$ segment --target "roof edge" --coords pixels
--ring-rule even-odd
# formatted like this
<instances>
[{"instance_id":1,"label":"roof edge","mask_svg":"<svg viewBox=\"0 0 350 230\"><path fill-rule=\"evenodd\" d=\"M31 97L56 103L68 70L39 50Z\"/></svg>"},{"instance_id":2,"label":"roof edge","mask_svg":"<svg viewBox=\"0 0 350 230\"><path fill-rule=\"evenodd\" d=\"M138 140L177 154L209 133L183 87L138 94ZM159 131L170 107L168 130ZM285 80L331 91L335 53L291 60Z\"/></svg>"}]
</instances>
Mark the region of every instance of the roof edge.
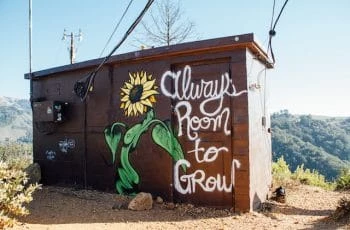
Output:
<instances>
[{"instance_id":1,"label":"roof edge","mask_svg":"<svg viewBox=\"0 0 350 230\"><path fill-rule=\"evenodd\" d=\"M254 38L253 32L248 34L236 35L232 36L217 38L184 43L168 46L159 47L150 49L134 51L122 54L112 56L106 63L107 64L132 60L138 60L147 59L165 56L173 56L177 55L203 51L208 51L222 49L227 49L239 47L245 47L251 50L256 57L268 68L273 68L273 65L267 54L259 43ZM77 63L36 71L32 73L32 79L53 74L82 69L96 67L102 62L104 58L99 58L97 59L93 59ZM24 76L25 79L30 79L30 74L26 73Z\"/></svg>"}]
</instances>

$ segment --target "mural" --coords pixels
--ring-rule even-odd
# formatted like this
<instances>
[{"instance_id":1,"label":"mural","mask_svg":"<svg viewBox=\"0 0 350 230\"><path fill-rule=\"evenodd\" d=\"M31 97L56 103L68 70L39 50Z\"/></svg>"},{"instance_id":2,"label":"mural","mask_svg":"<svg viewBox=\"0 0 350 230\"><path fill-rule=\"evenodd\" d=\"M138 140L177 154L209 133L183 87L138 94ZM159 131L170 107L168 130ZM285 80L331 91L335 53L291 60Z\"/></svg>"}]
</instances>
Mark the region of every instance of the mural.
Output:
<instances>
[{"instance_id":1,"label":"mural","mask_svg":"<svg viewBox=\"0 0 350 230\"><path fill-rule=\"evenodd\" d=\"M156 79L151 75L143 71L129 74L129 79L121 88L120 100L121 100L120 108L124 110L125 116L143 116L140 122L130 126L121 122L115 122L104 130L106 142L112 154L113 164L118 156L120 163L117 167L117 173L116 190L122 194L129 194L134 192L140 180L138 173L129 162L129 156L135 150L142 135L147 132L151 132L153 142L165 150L174 160L174 189L181 194L192 194L200 190L206 192L232 192L234 185L235 170L241 167L241 163L236 159L232 159L230 175L206 175L205 164L219 164L219 156L223 154L232 154L230 146L210 146L205 148L200 138L200 131L222 132L225 137L231 135L231 116L230 103L224 102L224 98L235 97L245 94L247 90L237 90L230 77L229 73L225 72L218 76L210 76L210 79L199 78L200 80L192 81L192 66L186 65L183 69L176 72L167 71L162 75L160 83L161 95L170 98L175 101L174 110L176 116L178 129L174 131L169 121L162 121L156 118L154 107L156 100L156 95L159 95ZM178 140L180 136L185 136L187 140L193 142L193 149L186 150L188 155L194 154L195 162L191 162L185 158L182 148ZM186 170L191 167L195 163L197 168L193 168L192 173L186 174ZM194 111L199 111L199 114L194 115ZM170 80L174 84L167 84ZM199 168L202 164L204 168Z\"/></svg>"},{"instance_id":2,"label":"mural","mask_svg":"<svg viewBox=\"0 0 350 230\"><path fill-rule=\"evenodd\" d=\"M144 118L138 123L129 126L121 122L116 122L109 126L104 130L105 138L107 144L112 154L113 164L116 160L117 154L119 154L120 164L117 168L118 178L116 182L116 189L119 194L130 194L134 193L139 182L139 175L129 162L129 155L136 149L142 134L151 131L153 142L165 150L172 158L176 162L184 158L183 150L174 133L171 127L170 122L157 119L153 108L156 101L155 95L159 94L153 77L142 70L141 72L129 73L129 81L125 82L121 90L121 103L120 108L124 110L125 116L137 116L144 115ZM180 166L185 173L186 165Z\"/></svg>"}]
</instances>

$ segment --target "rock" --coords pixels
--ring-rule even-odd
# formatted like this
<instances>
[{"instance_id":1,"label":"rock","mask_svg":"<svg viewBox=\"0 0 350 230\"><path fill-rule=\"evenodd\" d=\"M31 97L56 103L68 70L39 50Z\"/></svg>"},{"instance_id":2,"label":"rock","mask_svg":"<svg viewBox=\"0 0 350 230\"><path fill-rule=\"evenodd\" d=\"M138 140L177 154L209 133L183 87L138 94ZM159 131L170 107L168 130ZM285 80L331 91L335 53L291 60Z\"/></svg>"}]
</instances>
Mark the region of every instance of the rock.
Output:
<instances>
[{"instance_id":1,"label":"rock","mask_svg":"<svg viewBox=\"0 0 350 230\"><path fill-rule=\"evenodd\" d=\"M40 182L41 178L41 169L39 164L38 163L34 163L30 165L23 171L27 173L28 180L27 185L38 183Z\"/></svg>"},{"instance_id":2,"label":"rock","mask_svg":"<svg viewBox=\"0 0 350 230\"><path fill-rule=\"evenodd\" d=\"M163 203L163 199L159 196L157 196L156 201L156 203L161 204Z\"/></svg>"},{"instance_id":3,"label":"rock","mask_svg":"<svg viewBox=\"0 0 350 230\"><path fill-rule=\"evenodd\" d=\"M150 193L146 193L142 192L138 194L137 193L136 197L131 200L128 206L128 209L137 211L148 210L152 209L153 201L152 196Z\"/></svg>"},{"instance_id":4,"label":"rock","mask_svg":"<svg viewBox=\"0 0 350 230\"><path fill-rule=\"evenodd\" d=\"M166 204L166 209L172 210L175 209L175 204L171 202Z\"/></svg>"}]
</instances>

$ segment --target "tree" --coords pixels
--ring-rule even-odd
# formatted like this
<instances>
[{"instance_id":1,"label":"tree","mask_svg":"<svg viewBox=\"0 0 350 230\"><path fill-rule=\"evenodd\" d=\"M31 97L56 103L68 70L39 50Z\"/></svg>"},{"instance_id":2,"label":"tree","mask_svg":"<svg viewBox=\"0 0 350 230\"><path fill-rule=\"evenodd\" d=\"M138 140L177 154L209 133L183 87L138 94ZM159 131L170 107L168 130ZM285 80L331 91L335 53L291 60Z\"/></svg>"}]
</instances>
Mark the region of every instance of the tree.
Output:
<instances>
[{"instance_id":1,"label":"tree","mask_svg":"<svg viewBox=\"0 0 350 230\"><path fill-rule=\"evenodd\" d=\"M149 47L156 46L162 46L167 45L167 46L183 42L191 37L195 34L195 24L190 20L183 17L184 13L181 8L179 0L176 1L172 0L162 0L157 3L156 11L151 11L150 14L149 20L141 23L141 38L136 38L136 41L140 43Z\"/></svg>"}]
</instances>

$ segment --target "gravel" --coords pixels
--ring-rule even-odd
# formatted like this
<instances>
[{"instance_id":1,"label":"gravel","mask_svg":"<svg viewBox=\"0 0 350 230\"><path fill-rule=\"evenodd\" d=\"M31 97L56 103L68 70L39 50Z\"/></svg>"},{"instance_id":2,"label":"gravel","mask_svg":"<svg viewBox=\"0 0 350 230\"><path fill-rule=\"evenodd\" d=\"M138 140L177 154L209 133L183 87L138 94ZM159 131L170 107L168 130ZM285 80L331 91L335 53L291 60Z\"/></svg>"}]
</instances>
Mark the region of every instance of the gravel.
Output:
<instances>
[{"instance_id":1,"label":"gravel","mask_svg":"<svg viewBox=\"0 0 350 230\"><path fill-rule=\"evenodd\" d=\"M229 229L328 229L350 229L350 220L346 219L339 222L329 218L336 208L339 200L343 197L350 197L350 192L340 192L328 191L315 187L301 185L286 189L286 203L280 203L273 201L266 202L263 206L263 210L258 212L242 213L234 213L228 209L217 209L205 207L197 207L190 204L176 204L164 202L154 202L153 209L146 211L135 211L127 210L127 205L131 198L114 194L88 190L75 190L71 188L44 186L42 190L37 191L34 196L34 200L29 206L31 214L24 218L20 219L20 223L13 229L36 229L41 230L62 229L66 230L71 229L128 229Z\"/></svg>"}]
</instances>

